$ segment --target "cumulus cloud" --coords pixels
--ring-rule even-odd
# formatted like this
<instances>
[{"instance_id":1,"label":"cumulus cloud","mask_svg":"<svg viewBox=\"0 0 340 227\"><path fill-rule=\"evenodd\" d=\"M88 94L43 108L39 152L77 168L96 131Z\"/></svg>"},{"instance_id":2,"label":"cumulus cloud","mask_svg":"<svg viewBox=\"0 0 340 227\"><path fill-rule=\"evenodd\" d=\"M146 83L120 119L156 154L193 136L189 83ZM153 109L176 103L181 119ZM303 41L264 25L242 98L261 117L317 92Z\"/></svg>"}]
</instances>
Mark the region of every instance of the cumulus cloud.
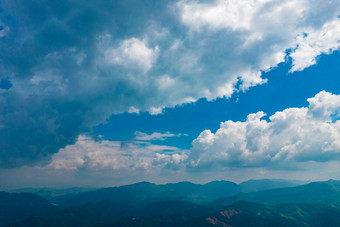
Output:
<instances>
[{"instance_id":1,"label":"cumulus cloud","mask_svg":"<svg viewBox=\"0 0 340 227\"><path fill-rule=\"evenodd\" d=\"M49 169L62 170L74 170L87 169L95 171L104 170L118 170L129 169L129 171L134 170L146 170L155 171L155 169L171 167L172 168L178 168L183 164L187 157L187 151L179 149L175 147L160 145L154 145L148 142L137 142L139 141L130 142L110 141L102 140L98 142L87 136L80 136L74 145L70 145L60 151L52 157L52 162L43 168Z\"/></svg>"},{"instance_id":2,"label":"cumulus cloud","mask_svg":"<svg viewBox=\"0 0 340 227\"><path fill-rule=\"evenodd\" d=\"M310 161L319 162L324 162L338 160L340 159L340 123L339 119L340 103L340 95L336 95L323 91L312 98L308 99L309 106L304 108L289 108L276 113L269 117L269 121L263 119L266 113L260 112L253 114L249 114L246 121L240 122L228 121L221 123L220 127L214 134L209 130L203 131L198 138L193 141L193 146L188 161L190 166L195 167L214 166L218 165L228 167L232 166L239 167L287 167L287 165L297 166L301 163Z\"/></svg>"},{"instance_id":3,"label":"cumulus cloud","mask_svg":"<svg viewBox=\"0 0 340 227\"><path fill-rule=\"evenodd\" d=\"M77 141L78 136L91 130L93 126L104 121L113 113L148 111L152 114L161 114L164 107L171 107L188 102L193 102L202 97L212 100L218 97L229 97L240 89L245 91L251 87L267 82L261 76L261 72L269 70L286 59L286 49L292 49L290 56L293 60L293 72L315 63L315 57L323 53L327 54L339 48L338 16L340 3L335 0L324 2L305 0L282 1L272 0L213 1L208 3L204 1L158 1L153 4L142 1L129 0L105 2L79 1L34 1L5 0L0 2L0 37L0 79L7 78L12 86L8 89L0 89L0 164L1 168L25 165L34 165L38 162L48 162L52 154Z\"/></svg>"},{"instance_id":4,"label":"cumulus cloud","mask_svg":"<svg viewBox=\"0 0 340 227\"><path fill-rule=\"evenodd\" d=\"M338 50L340 46L340 20L336 19L338 20L331 21L324 24L321 28L317 29L312 29L304 34L298 36L297 41L297 47L290 55L293 60L293 66L290 72L296 71L300 71L307 67L312 65L316 63L316 57L322 54L329 54L336 50Z\"/></svg>"},{"instance_id":5,"label":"cumulus cloud","mask_svg":"<svg viewBox=\"0 0 340 227\"><path fill-rule=\"evenodd\" d=\"M252 0L232 1L217 0L212 3L200 3L196 1L181 0L177 5L181 10L181 16L183 23L189 27L190 29L199 33L208 30L215 32L220 30L224 30L229 33L238 33L239 38L243 39L240 45L240 51L247 50L257 43L259 45L266 43L267 47L270 52L262 55L264 61L253 71L268 70L284 60L285 55L284 51L288 49L293 49L292 53L288 55L293 59L293 66L290 72L300 71L307 67L316 63L316 57L322 54L329 54L339 49L339 44L340 36L339 29L340 21L338 17L339 11L339 5L337 1L328 1L324 3L306 0L281 1L261 0ZM252 85L261 84L260 75L256 75L250 78L258 81ZM325 13L327 10L329 14Z\"/></svg>"}]
</instances>

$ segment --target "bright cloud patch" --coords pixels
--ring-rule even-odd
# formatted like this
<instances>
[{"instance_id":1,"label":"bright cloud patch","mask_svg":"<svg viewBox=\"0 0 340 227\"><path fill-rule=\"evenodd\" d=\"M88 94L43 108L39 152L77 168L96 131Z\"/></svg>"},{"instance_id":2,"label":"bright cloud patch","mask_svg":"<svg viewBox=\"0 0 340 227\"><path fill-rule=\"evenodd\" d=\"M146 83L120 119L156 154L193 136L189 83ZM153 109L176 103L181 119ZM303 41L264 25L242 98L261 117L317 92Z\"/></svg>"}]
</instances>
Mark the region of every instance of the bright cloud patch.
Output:
<instances>
[{"instance_id":1,"label":"bright cloud patch","mask_svg":"<svg viewBox=\"0 0 340 227\"><path fill-rule=\"evenodd\" d=\"M181 10L181 18L184 24L194 31L199 33L208 30L215 33L219 30L224 30L228 33L238 33L242 41L239 49L241 52L257 45L266 43L269 52L261 54L264 60L257 70L266 70L276 65L280 62L284 61L284 51L287 49L294 49L290 56L293 60L293 66L290 72L299 71L316 63L316 57L322 54L330 54L335 50L339 49L340 34L339 29L340 21L337 15L339 12L339 5L337 1L319 2L304 0L282 1L260 0L225 1L223 0L216 0L212 3L199 3L196 1L183 1L178 2L178 6ZM251 79L258 80L255 84L261 84L260 75ZM324 13L327 9L328 15Z\"/></svg>"},{"instance_id":2,"label":"bright cloud patch","mask_svg":"<svg viewBox=\"0 0 340 227\"><path fill-rule=\"evenodd\" d=\"M255 114L249 114L245 122L239 122L227 121L222 124L215 134L208 130L203 131L198 138L194 141L189 158L189 165L195 167L214 166L216 165L228 167L257 167L262 166L266 167L294 165L298 166L298 163L310 161L323 162L335 160L339 160L340 156L340 123L339 119L340 103L340 95L334 95L324 91L309 99L309 108L289 108L270 116L268 121L262 119L265 115L262 111Z\"/></svg>"},{"instance_id":3,"label":"bright cloud patch","mask_svg":"<svg viewBox=\"0 0 340 227\"><path fill-rule=\"evenodd\" d=\"M128 67L132 68L134 64L135 65L145 71L147 71L151 69L154 61L156 60L158 51L158 45L153 49L148 48L145 42L136 38L132 38L122 41L116 49L110 49L105 51L105 54L107 61Z\"/></svg>"},{"instance_id":4,"label":"bright cloud patch","mask_svg":"<svg viewBox=\"0 0 340 227\"><path fill-rule=\"evenodd\" d=\"M138 141L132 142L108 141L103 140L99 142L94 141L92 138L84 136L80 136L75 144L68 146L60 151L52 157L52 162L44 168L59 170L72 170L87 169L95 171L106 170L117 170L128 169L129 171L134 170L146 170L155 171L156 168L179 168L187 157L186 151L174 147L158 145L154 145L150 143Z\"/></svg>"},{"instance_id":5,"label":"bright cloud patch","mask_svg":"<svg viewBox=\"0 0 340 227\"><path fill-rule=\"evenodd\" d=\"M139 131L135 132L136 137L134 138L137 140L147 141L154 140L166 140L164 139L169 138L177 136L181 136L181 134L177 135L174 134L169 132L163 133L157 132L151 133L153 134L148 134L141 132L137 132Z\"/></svg>"},{"instance_id":6,"label":"bright cloud patch","mask_svg":"<svg viewBox=\"0 0 340 227\"><path fill-rule=\"evenodd\" d=\"M336 50L340 49L340 20L338 19L324 24L320 29L312 30L305 34L298 37L298 46L290 55L293 60L293 66L291 71L300 71L307 67L308 67L316 63L316 57L322 54L329 54Z\"/></svg>"},{"instance_id":7,"label":"bright cloud patch","mask_svg":"<svg viewBox=\"0 0 340 227\"><path fill-rule=\"evenodd\" d=\"M181 16L184 23L189 26L196 30L198 30L203 27L215 29L227 29L229 28L235 30L249 30L252 23L253 17L256 16L257 11L263 7L264 3L269 2L265 0L259 1L248 0L244 1L233 0L227 1L222 0L218 0L213 3L199 3L196 1L180 1L178 4L179 8L181 8L182 12Z\"/></svg>"},{"instance_id":8,"label":"bright cloud patch","mask_svg":"<svg viewBox=\"0 0 340 227\"><path fill-rule=\"evenodd\" d=\"M294 60L292 71L301 70L316 62L315 58L322 53L328 54L339 48L339 1L288 0L284 1L273 0L187 1L158 1L151 4L146 1L70 1L72 2L3 0L0 4L0 80L7 78L12 83L10 89L1 89L0 94L0 166L4 168L25 165L34 165L42 161L49 161L51 156L67 146L76 143L78 136L90 131L93 126L103 122L113 113L148 111L152 114L161 114L164 108L195 101L202 97L211 100L221 97L228 97L240 90L245 91L251 87L268 82L261 77L261 72L270 70L287 59L286 52L291 49L290 57Z\"/></svg>"}]
</instances>

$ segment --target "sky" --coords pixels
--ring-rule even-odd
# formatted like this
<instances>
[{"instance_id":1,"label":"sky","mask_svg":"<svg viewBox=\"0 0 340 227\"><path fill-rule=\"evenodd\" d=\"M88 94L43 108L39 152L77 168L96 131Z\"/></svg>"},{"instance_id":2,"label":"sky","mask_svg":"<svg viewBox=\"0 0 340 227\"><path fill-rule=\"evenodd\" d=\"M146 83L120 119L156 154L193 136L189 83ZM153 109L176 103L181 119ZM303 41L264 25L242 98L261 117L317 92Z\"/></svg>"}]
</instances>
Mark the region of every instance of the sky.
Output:
<instances>
[{"instance_id":1,"label":"sky","mask_svg":"<svg viewBox=\"0 0 340 227\"><path fill-rule=\"evenodd\" d=\"M179 0L155 1L118 0L88 1L2 0L0 7L0 189L24 187L102 187L122 185L143 181L162 183L185 181L201 183L217 180L240 182L250 179L276 178L280 179L316 180L340 179L340 0L317 1L313 0Z\"/></svg>"}]
</instances>

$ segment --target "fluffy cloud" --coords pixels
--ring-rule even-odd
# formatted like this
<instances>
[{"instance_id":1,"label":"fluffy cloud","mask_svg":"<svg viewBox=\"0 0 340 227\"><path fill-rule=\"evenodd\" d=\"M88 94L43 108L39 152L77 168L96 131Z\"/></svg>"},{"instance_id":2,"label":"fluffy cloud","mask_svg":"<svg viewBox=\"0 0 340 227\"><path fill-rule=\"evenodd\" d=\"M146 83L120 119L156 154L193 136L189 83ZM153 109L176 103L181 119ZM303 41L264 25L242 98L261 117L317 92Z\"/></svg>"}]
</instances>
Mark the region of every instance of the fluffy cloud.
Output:
<instances>
[{"instance_id":1,"label":"fluffy cloud","mask_svg":"<svg viewBox=\"0 0 340 227\"><path fill-rule=\"evenodd\" d=\"M110 170L114 171L128 169L129 171L136 170L155 171L155 169L166 168L179 168L187 158L186 151L174 147L159 145L154 145L148 142L137 141L133 142L108 141L102 140L100 142L96 141L89 137L84 136L80 136L75 144L67 146L65 149L60 150L57 154L53 155L51 163L43 168L58 170L72 170L89 169L93 171L105 170Z\"/></svg>"},{"instance_id":2,"label":"fluffy cloud","mask_svg":"<svg viewBox=\"0 0 340 227\"><path fill-rule=\"evenodd\" d=\"M322 54L331 54L334 50L338 50L340 46L339 38L340 30L340 20L336 20L325 23L321 28L317 29L312 29L304 34L297 37L297 47L290 55L293 60L293 66L290 72L296 71L300 71L307 67L316 63L316 57Z\"/></svg>"},{"instance_id":3,"label":"fluffy cloud","mask_svg":"<svg viewBox=\"0 0 340 227\"><path fill-rule=\"evenodd\" d=\"M264 0L251 0L233 1L217 0L212 3L199 3L196 1L185 1L183 0L178 3L178 7L182 10L181 16L183 23L189 27L190 29L199 33L208 30L215 32L223 30L228 33L237 33L242 40L239 44L239 52L247 51L256 44L264 48L261 54L262 62L255 66L254 71L267 70L276 65L284 60L285 55L284 51L288 49L294 49L289 55L293 61L293 66L290 72L300 71L307 67L316 63L316 57L322 54L330 54L335 50L339 49L340 32L339 31L340 21L338 17L339 11L339 3L335 1L320 2L305 0L282 1ZM252 86L260 83L260 75L254 75L251 80L258 80L254 83L250 83L246 87ZM267 44L266 48L261 44ZM246 85L248 80L245 80Z\"/></svg>"},{"instance_id":4,"label":"fluffy cloud","mask_svg":"<svg viewBox=\"0 0 340 227\"><path fill-rule=\"evenodd\" d=\"M276 167L299 166L299 163L311 161L320 162L339 160L340 156L340 123L339 119L340 103L340 95L334 95L328 92L322 91L312 98L308 99L309 104L309 108L288 108L269 117L269 121L261 119L266 115L262 112L254 114L249 114L246 121L242 122L227 121L222 123L215 134L208 130L203 131L198 138L194 140L189 159L189 165L193 167L201 167L215 165L228 167L232 166L239 167Z\"/></svg>"},{"instance_id":5,"label":"fluffy cloud","mask_svg":"<svg viewBox=\"0 0 340 227\"><path fill-rule=\"evenodd\" d=\"M199 2L195 1L158 1L150 4L146 1L135 1L129 0L105 2L73 1L34 1L5 0L0 2L0 39L0 79L7 78L12 87L0 90L0 167L9 167L34 164L38 162L49 162L51 155L68 145L75 143L80 135L90 131L93 126L104 121L113 113L148 111L152 114L161 114L163 107L172 107L182 103L193 102L202 97L212 100L218 97L229 97L239 89L244 91L249 88L266 82L261 76L261 72L268 70L285 60L287 48L292 50L290 57L294 60L292 71L300 70L316 62L315 57L323 53L327 54L339 48L338 15L340 3L336 0L322 2L307 0L281 1L275 0L271 1L257 0Z\"/></svg>"},{"instance_id":6,"label":"fluffy cloud","mask_svg":"<svg viewBox=\"0 0 340 227\"><path fill-rule=\"evenodd\" d=\"M268 0L264 0L256 1L252 0L240 1L234 0L226 1L222 0L218 0L213 2L207 3L200 3L196 1L181 1L177 4L182 11L181 15L183 22L187 25L191 27L195 30L199 30L203 27L210 29L222 29L243 30L247 30L251 29L253 18L266 2L270 2Z\"/></svg>"}]
</instances>

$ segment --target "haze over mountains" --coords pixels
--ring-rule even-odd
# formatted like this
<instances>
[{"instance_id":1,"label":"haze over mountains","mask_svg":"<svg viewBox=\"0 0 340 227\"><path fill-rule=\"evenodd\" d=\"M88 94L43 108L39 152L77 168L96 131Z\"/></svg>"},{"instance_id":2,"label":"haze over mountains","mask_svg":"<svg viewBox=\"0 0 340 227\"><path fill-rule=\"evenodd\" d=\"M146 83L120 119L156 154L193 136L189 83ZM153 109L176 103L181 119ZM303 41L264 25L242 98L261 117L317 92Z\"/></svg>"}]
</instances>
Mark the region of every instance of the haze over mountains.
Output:
<instances>
[{"instance_id":1,"label":"haze over mountains","mask_svg":"<svg viewBox=\"0 0 340 227\"><path fill-rule=\"evenodd\" d=\"M238 184L227 181L214 181L203 185L183 182L160 185L147 182L142 182L130 185L92 190L86 189L77 189L63 190L64 194L60 193L53 193L53 189L40 191L41 196L31 193L16 193L0 192L0 226L151 226L284 226L335 226L340 225L340 181L331 180L324 182L316 182L300 185L293 181L271 180L252 180ZM35 189L35 193L39 194L39 190Z\"/></svg>"}]
</instances>

